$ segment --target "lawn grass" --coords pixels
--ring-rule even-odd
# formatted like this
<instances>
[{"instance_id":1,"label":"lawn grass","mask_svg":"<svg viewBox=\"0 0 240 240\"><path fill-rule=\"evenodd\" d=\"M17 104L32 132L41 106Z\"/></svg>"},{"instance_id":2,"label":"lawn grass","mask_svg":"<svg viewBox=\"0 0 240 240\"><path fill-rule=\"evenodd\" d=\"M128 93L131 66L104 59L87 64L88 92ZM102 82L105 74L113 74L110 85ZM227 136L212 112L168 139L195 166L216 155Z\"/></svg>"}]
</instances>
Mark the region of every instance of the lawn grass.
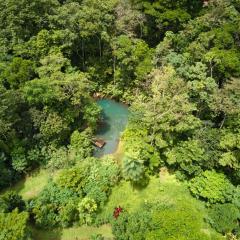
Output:
<instances>
[{"instance_id":1,"label":"lawn grass","mask_svg":"<svg viewBox=\"0 0 240 240\"><path fill-rule=\"evenodd\" d=\"M22 196L24 200L28 200L37 196L47 184L51 177L51 175L49 171L45 169L39 169L34 171L23 179L11 187L8 188L4 190L1 194L9 190L11 190L15 191L20 195Z\"/></svg>"},{"instance_id":2,"label":"lawn grass","mask_svg":"<svg viewBox=\"0 0 240 240\"><path fill-rule=\"evenodd\" d=\"M197 216L196 216L199 220L201 227L199 230L205 233L211 237L211 239L222 239L220 235L213 230L203 219L207 216L207 212L204 203L192 197L190 193L186 184L178 182L175 178L175 176L168 173L161 177L151 177L148 185L146 188L138 190L133 188L129 182L123 181L117 186L113 190L108 202L100 214L100 219L105 220L112 217L113 215L114 208L120 206L126 211L130 213L139 210L140 205L145 202L155 202L166 203L167 205L171 204L179 206L188 206L188 209L196 209Z\"/></svg>"},{"instance_id":3,"label":"lawn grass","mask_svg":"<svg viewBox=\"0 0 240 240\"><path fill-rule=\"evenodd\" d=\"M194 204L196 208L199 208L200 212L205 211L204 205L200 202L193 198L190 194L186 186L180 183L175 179L174 175L166 175L164 181L159 178L155 177L151 177L149 183L147 187L142 189L134 189L129 182L123 181L117 186L113 190L108 202L103 210L101 214L102 216L112 214L113 210L116 206L120 206L125 209L129 212L132 212L139 208L139 206L144 202L151 201L157 201L171 203L175 204L181 201L186 201L190 204Z\"/></svg>"},{"instance_id":4,"label":"lawn grass","mask_svg":"<svg viewBox=\"0 0 240 240\"><path fill-rule=\"evenodd\" d=\"M48 230L50 231L44 230L39 230L35 228L32 228L33 238L35 240L89 240L92 235L95 234L102 234L106 240L112 240L113 238L110 225L103 225L103 226L96 228L98 227L85 226L68 228L64 229L56 230Z\"/></svg>"}]
</instances>

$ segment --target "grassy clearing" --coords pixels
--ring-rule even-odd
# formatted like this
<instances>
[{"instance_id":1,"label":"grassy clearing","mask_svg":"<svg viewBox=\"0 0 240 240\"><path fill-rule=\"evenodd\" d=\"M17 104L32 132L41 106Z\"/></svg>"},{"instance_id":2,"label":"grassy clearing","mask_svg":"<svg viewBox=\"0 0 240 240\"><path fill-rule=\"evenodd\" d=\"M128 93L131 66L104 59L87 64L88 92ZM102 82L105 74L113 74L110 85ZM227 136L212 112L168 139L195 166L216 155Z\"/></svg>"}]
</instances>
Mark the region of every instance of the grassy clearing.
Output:
<instances>
[{"instance_id":1,"label":"grassy clearing","mask_svg":"<svg viewBox=\"0 0 240 240\"><path fill-rule=\"evenodd\" d=\"M12 190L15 191L22 196L24 200L27 200L35 197L40 193L51 177L51 176L48 170L44 169L40 169L34 171L23 179L13 186L9 188L2 192L3 193L8 190Z\"/></svg>"},{"instance_id":2,"label":"grassy clearing","mask_svg":"<svg viewBox=\"0 0 240 240\"><path fill-rule=\"evenodd\" d=\"M149 184L146 188L140 190L136 189L133 189L132 185L128 182L123 181L117 186L112 190L112 193L106 206L101 214L103 216L107 216L112 213L114 208L119 205L125 209L130 212L135 211L143 202L150 201L156 201L171 203L177 203L182 201L186 201L193 205L202 212L204 213L205 209L203 204L192 197L189 192L186 186L176 181L174 175L167 175L164 177L164 181L158 178L154 177L151 178Z\"/></svg>"},{"instance_id":3,"label":"grassy clearing","mask_svg":"<svg viewBox=\"0 0 240 240\"><path fill-rule=\"evenodd\" d=\"M144 202L153 202L158 201L158 202L176 205L183 206L191 206L190 210L195 208L198 215L196 216L201 224L201 229L198 230L205 232L207 235L212 236L212 239L216 239L215 237L217 235L220 240L220 235L218 234L205 223L204 219L207 215L206 209L203 203L199 201L192 197L186 185L177 181L174 176L167 173L159 178L155 177L151 177L149 184L146 188L139 190L133 189L130 183L124 181L114 188L108 202L100 215L101 218L106 219L113 214L114 207L121 206L125 210L129 212L133 212L138 209L140 205Z\"/></svg>"},{"instance_id":4,"label":"grassy clearing","mask_svg":"<svg viewBox=\"0 0 240 240\"><path fill-rule=\"evenodd\" d=\"M104 225L100 227L99 228L87 226L77 227L68 228L61 230L52 230L48 231L40 230L34 228L32 229L33 235L33 239L36 240L86 240L90 239L91 235L96 234L102 234L105 238L107 240L112 240L113 238L110 225Z\"/></svg>"}]
</instances>

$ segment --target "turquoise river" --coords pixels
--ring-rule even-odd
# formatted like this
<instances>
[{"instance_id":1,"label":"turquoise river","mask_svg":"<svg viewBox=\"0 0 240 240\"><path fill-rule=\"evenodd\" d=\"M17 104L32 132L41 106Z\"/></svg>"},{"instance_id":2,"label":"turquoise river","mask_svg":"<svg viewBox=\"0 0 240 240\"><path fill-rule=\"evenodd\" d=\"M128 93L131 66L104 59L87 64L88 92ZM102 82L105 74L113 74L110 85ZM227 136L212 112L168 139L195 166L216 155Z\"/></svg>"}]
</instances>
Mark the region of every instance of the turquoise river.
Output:
<instances>
[{"instance_id":1,"label":"turquoise river","mask_svg":"<svg viewBox=\"0 0 240 240\"><path fill-rule=\"evenodd\" d=\"M113 100L107 99L97 100L98 105L102 108L102 117L101 115L102 122L100 125L96 134L96 138L100 138L104 140L105 140L106 144L105 145L102 149L96 148L95 150L95 154L93 154L97 157L100 157L107 154L110 154L115 152L118 146L119 140L121 134L124 130L127 124L128 120L129 111L127 106L121 103L119 103Z\"/></svg>"}]
</instances>

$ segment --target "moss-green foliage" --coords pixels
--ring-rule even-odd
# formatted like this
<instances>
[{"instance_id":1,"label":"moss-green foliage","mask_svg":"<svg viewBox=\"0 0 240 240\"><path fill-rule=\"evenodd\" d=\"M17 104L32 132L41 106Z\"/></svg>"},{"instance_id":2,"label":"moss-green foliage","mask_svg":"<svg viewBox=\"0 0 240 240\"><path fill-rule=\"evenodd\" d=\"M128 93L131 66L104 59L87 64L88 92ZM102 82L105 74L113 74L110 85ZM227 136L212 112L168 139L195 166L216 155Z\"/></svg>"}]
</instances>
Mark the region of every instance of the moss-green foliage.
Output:
<instances>
[{"instance_id":1,"label":"moss-green foliage","mask_svg":"<svg viewBox=\"0 0 240 240\"><path fill-rule=\"evenodd\" d=\"M85 162L83 164L79 164L78 166L73 167L69 169L65 169L60 172L56 180L57 184L61 187L70 189L76 193L77 193L81 195L83 187L85 186L87 176L88 176L90 168L89 170L90 165ZM94 160L90 158L89 161Z\"/></svg>"},{"instance_id":2,"label":"moss-green foliage","mask_svg":"<svg viewBox=\"0 0 240 240\"><path fill-rule=\"evenodd\" d=\"M70 143L72 147L76 150L78 157L82 158L83 159L87 157L90 157L93 151L93 148L91 140L92 135L91 130L92 129L87 129L81 133L77 130L73 132L70 138Z\"/></svg>"},{"instance_id":3,"label":"moss-green foliage","mask_svg":"<svg viewBox=\"0 0 240 240\"><path fill-rule=\"evenodd\" d=\"M134 183L140 183L144 176L144 167L143 162L140 158L141 156L137 153L138 154L128 153L124 156L123 161L123 174L125 178L125 179L129 180Z\"/></svg>"},{"instance_id":4,"label":"moss-green foliage","mask_svg":"<svg viewBox=\"0 0 240 240\"><path fill-rule=\"evenodd\" d=\"M33 61L29 60L25 60L17 57L18 58L13 58L11 63L10 63L0 77L7 80L11 86L11 87L15 89L18 88L24 84L27 81L31 80L34 76L35 64Z\"/></svg>"},{"instance_id":5,"label":"moss-green foliage","mask_svg":"<svg viewBox=\"0 0 240 240\"><path fill-rule=\"evenodd\" d=\"M147 43L139 39L133 39L126 35L122 35L113 40L113 55L115 58L116 64L114 74L115 81L117 87L119 88L120 92L130 87L130 88L137 84L141 84L143 79L152 69L152 62L151 60L153 51L149 47Z\"/></svg>"},{"instance_id":6,"label":"moss-green foliage","mask_svg":"<svg viewBox=\"0 0 240 240\"><path fill-rule=\"evenodd\" d=\"M48 149L50 150L49 155L49 159L47 162L47 168L52 171L69 167L73 166L81 156L78 156L78 154L76 154L76 151L70 147L71 148L61 147L60 148L54 149Z\"/></svg>"},{"instance_id":7,"label":"moss-green foliage","mask_svg":"<svg viewBox=\"0 0 240 240\"><path fill-rule=\"evenodd\" d=\"M44 4L44 1L35 1L30 4L28 1L17 2L9 0L9 1L0 1L0 7L3 11L0 17L1 19L1 52L6 52L6 53L19 43L30 38L30 37L34 35L43 28L47 26L49 21L45 19L47 19L49 14L54 14L54 9L60 4L56 1L52 0ZM3 16L7 16L7 20L5 17Z\"/></svg>"},{"instance_id":8,"label":"moss-green foliage","mask_svg":"<svg viewBox=\"0 0 240 240\"><path fill-rule=\"evenodd\" d=\"M159 152L157 150L151 143L151 139L148 136L148 134L147 129L138 128L137 126L132 123L131 123L124 132L122 138L122 140L124 143L125 152L133 152L138 153L137 158L142 160L144 165L146 168L146 170L150 169L151 171L157 169L162 161L161 161Z\"/></svg>"},{"instance_id":9,"label":"moss-green foliage","mask_svg":"<svg viewBox=\"0 0 240 240\"><path fill-rule=\"evenodd\" d=\"M27 226L29 215L27 212L23 212L19 213L18 210L14 210L13 212L9 213L0 213L0 239L5 240L30 240L29 230Z\"/></svg>"},{"instance_id":10,"label":"moss-green foliage","mask_svg":"<svg viewBox=\"0 0 240 240\"><path fill-rule=\"evenodd\" d=\"M87 196L95 200L97 204L100 209L104 206L107 200L109 195L112 193L112 189L119 181L121 177L120 175L120 171L119 167L114 161L111 157L106 157L104 158L102 163L97 160L96 166L92 166L87 179L86 184L84 187L84 191Z\"/></svg>"},{"instance_id":11,"label":"moss-green foliage","mask_svg":"<svg viewBox=\"0 0 240 240\"><path fill-rule=\"evenodd\" d=\"M91 135L84 131L87 126L90 128L95 129L100 111L96 104L92 100L90 96L90 88L87 78L87 74L78 71L74 71L70 65L70 60L65 57L59 50L54 50L39 60L38 65L33 61L20 58L14 58L11 63L5 58L6 69L0 69L1 81L1 126L4 126L1 131L1 155L8 160L9 164L6 168L11 172L25 173L35 167L47 163L49 159L45 155L37 154L36 150L50 147L52 145L55 149L65 147L70 140L70 136L75 130L81 132L84 140L82 144L82 148L86 147L85 151L79 151L83 157L89 156L92 152L90 141ZM59 166L53 166L53 168L65 167L63 162L59 161ZM5 169L4 176L8 175ZM11 108L11 112L6 110ZM12 72L11 76L8 72Z\"/></svg>"},{"instance_id":12,"label":"moss-green foliage","mask_svg":"<svg viewBox=\"0 0 240 240\"><path fill-rule=\"evenodd\" d=\"M212 239L204 233L201 228L202 224L201 220L198 216L198 211L190 206L183 203L178 206L160 206L155 208L157 209L153 212L151 225L154 228L150 228L146 235L146 239L181 239L191 240L204 239Z\"/></svg>"},{"instance_id":13,"label":"moss-green foliage","mask_svg":"<svg viewBox=\"0 0 240 240\"><path fill-rule=\"evenodd\" d=\"M29 207L34 217L35 222L39 226L47 228L58 226L68 226L72 222L76 221L78 216L77 211L77 205L78 195L69 189L65 188L63 189L59 187L53 183L49 183L44 189L37 198L37 199L31 202Z\"/></svg>"},{"instance_id":14,"label":"moss-green foliage","mask_svg":"<svg viewBox=\"0 0 240 240\"><path fill-rule=\"evenodd\" d=\"M155 0L151 2L144 0L139 1L143 4L144 10L148 17L152 18L151 19L155 24L149 26L151 27L159 29L161 35L162 34L167 30L171 30L176 31L180 29L181 29L182 25L189 20L189 18L201 9L202 5L202 2L198 0L190 2L183 0L175 2L174 2L167 0L168 1L160 0Z\"/></svg>"},{"instance_id":15,"label":"moss-green foliage","mask_svg":"<svg viewBox=\"0 0 240 240\"><path fill-rule=\"evenodd\" d=\"M219 202L223 203L230 199L232 195L233 191L233 186L223 173L218 173L214 171L205 171L200 175L194 178L190 181L190 189L193 195L194 195L199 198L202 198L206 200L210 203L215 203Z\"/></svg>"},{"instance_id":16,"label":"moss-green foliage","mask_svg":"<svg viewBox=\"0 0 240 240\"><path fill-rule=\"evenodd\" d=\"M130 214L126 211L122 212L119 217L112 222L112 228L114 236L119 240L129 239L133 240L134 239L138 240L142 240L146 239L146 234L147 230L151 228L151 216L150 212L146 211L142 205L141 211L133 212L135 213Z\"/></svg>"},{"instance_id":17,"label":"moss-green foliage","mask_svg":"<svg viewBox=\"0 0 240 240\"><path fill-rule=\"evenodd\" d=\"M81 223L82 224L86 224L90 225L93 221L93 216L94 214L97 210L97 205L94 200L87 197L86 197L81 200L81 201L78 205L78 209L80 216L79 216Z\"/></svg>"},{"instance_id":18,"label":"moss-green foliage","mask_svg":"<svg viewBox=\"0 0 240 240\"><path fill-rule=\"evenodd\" d=\"M180 165L180 168L185 171L188 175L193 175L198 173L201 172L201 168L203 164L204 166L206 156L204 154L204 149L203 149L198 141L193 140L191 141L186 141L182 143L178 146L170 150L172 151L167 152L166 157L167 155L167 161L170 165L174 165L175 164Z\"/></svg>"},{"instance_id":19,"label":"moss-green foliage","mask_svg":"<svg viewBox=\"0 0 240 240\"><path fill-rule=\"evenodd\" d=\"M219 232L225 234L231 232L235 229L235 230L238 229L239 224L238 221L240 214L239 209L236 208L233 204L227 203L225 204L217 204L213 206L213 207L209 209L209 221L212 226Z\"/></svg>"}]
</instances>

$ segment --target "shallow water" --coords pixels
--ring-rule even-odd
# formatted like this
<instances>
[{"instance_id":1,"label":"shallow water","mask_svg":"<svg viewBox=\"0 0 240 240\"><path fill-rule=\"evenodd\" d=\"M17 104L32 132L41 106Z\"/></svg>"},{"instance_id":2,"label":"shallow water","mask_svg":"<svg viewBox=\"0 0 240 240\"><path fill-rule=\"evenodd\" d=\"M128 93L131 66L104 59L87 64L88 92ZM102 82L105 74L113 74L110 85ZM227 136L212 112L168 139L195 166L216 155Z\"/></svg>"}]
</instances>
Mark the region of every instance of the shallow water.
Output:
<instances>
[{"instance_id":1,"label":"shallow water","mask_svg":"<svg viewBox=\"0 0 240 240\"><path fill-rule=\"evenodd\" d=\"M124 130L126 126L128 121L128 117L129 113L128 108L126 105L119 103L113 100L107 99L97 100L98 105L102 108L102 114L103 124L100 125L96 134L96 138L100 138L105 140L106 142L105 146L101 149L97 148L96 147L94 155L97 157L101 157L101 156L115 152L118 146L119 140L121 134Z\"/></svg>"}]
</instances>

